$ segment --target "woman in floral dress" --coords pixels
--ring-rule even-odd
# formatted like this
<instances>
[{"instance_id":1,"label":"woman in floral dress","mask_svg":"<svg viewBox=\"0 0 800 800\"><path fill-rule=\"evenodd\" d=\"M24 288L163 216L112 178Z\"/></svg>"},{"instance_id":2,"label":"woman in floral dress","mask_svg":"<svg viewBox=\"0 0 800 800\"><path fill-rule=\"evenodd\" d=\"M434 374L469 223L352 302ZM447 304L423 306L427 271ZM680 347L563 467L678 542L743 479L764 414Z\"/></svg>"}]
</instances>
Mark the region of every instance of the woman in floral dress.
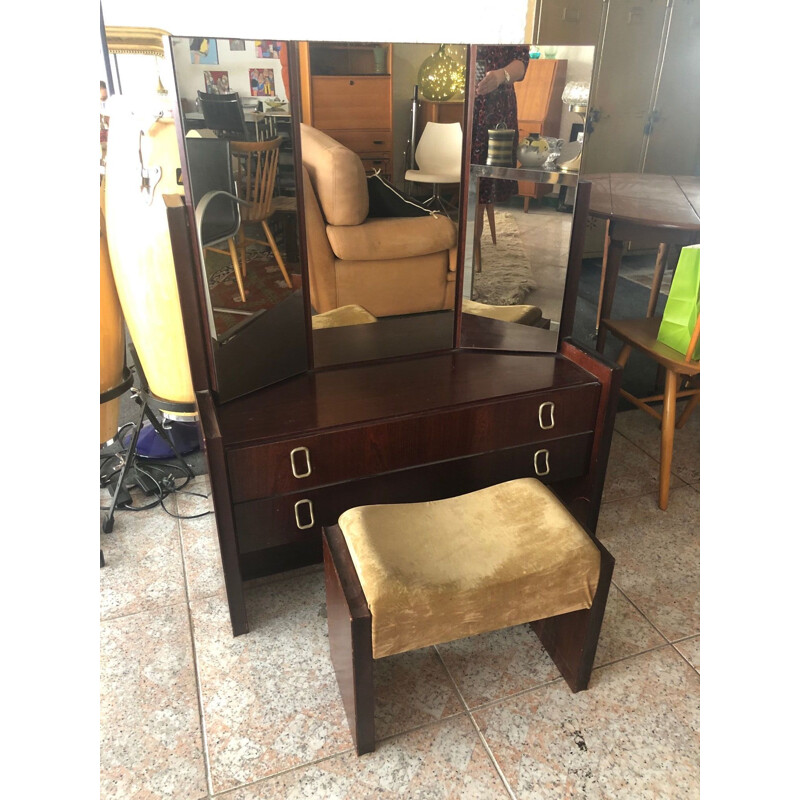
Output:
<instances>
[{"instance_id":1,"label":"woman in floral dress","mask_svg":"<svg viewBox=\"0 0 800 800\"><path fill-rule=\"evenodd\" d=\"M477 49L477 83L474 109L471 163L485 164L488 153L488 130L497 127L502 123L508 128L515 131L514 152L518 143L516 94L512 83L523 80L529 59L528 46L484 46ZM517 181L481 179L479 189L479 204L502 202L518 192Z\"/></svg>"}]
</instances>

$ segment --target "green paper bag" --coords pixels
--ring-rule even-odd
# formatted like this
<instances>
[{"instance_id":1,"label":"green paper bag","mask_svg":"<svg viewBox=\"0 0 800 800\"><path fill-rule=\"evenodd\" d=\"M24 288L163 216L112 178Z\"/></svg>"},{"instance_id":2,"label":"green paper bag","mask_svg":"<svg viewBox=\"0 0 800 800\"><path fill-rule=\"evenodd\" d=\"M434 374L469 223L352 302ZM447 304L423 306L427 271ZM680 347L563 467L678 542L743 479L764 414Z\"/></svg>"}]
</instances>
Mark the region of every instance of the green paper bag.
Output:
<instances>
[{"instance_id":1,"label":"green paper bag","mask_svg":"<svg viewBox=\"0 0 800 800\"><path fill-rule=\"evenodd\" d=\"M658 340L683 354L687 352L700 309L700 245L696 244L682 249L675 271L657 337ZM700 356L699 340L691 359L698 360Z\"/></svg>"}]
</instances>

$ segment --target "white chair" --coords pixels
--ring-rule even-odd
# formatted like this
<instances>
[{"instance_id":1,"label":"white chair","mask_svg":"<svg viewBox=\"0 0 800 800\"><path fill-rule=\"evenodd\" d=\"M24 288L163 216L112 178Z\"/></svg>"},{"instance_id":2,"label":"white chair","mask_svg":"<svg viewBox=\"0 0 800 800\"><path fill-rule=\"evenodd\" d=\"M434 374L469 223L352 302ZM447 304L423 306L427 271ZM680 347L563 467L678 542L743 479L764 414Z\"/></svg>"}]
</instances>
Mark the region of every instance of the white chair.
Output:
<instances>
[{"instance_id":1,"label":"white chair","mask_svg":"<svg viewBox=\"0 0 800 800\"><path fill-rule=\"evenodd\" d=\"M459 184L461 179L462 146L463 138L460 122L448 123L428 122L421 136L415 152L415 159L419 169L408 169L404 175L407 181L432 184L432 196L422 203L429 208L437 208L447 214L449 210L455 211L457 207L441 198L440 189L441 184Z\"/></svg>"}]
</instances>

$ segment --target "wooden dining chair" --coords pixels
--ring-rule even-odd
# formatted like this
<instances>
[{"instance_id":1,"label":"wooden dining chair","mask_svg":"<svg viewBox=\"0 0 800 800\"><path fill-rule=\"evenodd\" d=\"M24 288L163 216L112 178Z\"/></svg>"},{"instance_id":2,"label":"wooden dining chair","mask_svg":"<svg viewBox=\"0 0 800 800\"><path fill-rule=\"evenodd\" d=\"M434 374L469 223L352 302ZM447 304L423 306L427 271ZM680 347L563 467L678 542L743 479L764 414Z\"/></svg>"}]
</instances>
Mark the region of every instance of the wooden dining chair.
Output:
<instances>
[{"instance_id":1,"label":"wooden dining chair","mask_svg":"<svg viewBox=\"0 0 800 800\"><path fill-rule=\"evenodd\" d=\"M242 225L239 231L240 259L243 275L246 275L246 244L256 243L269 245L286 282L291 288L292 282L280 251L268 223L269 219L276 210L287 210L287 201L296 208L296 198L273 198L277 170L279 149L283 140L279 137L265 141L255 142L231 141L231 153L234 163L234 174L239 198L246 204L241 207ZM248 236L245 229L246 223L260 223L266 236L266 241Z\"/></svg>"},{"instance_id":2,"label":"wooden dining chair","mask_svg":"<svg viewBox=\"0 0 800 800\"><path fill-rule=\"evenodd\" d=\"M681 389L679 385L690 379L699 380L700 360L691 360L700 336L700 318L699 313L686 353L682 353L664 344L657 339L661 318L630 319L622 320L602 319L601 325L624 343L616 362L624 367L633 349L638 350L655 361L665 372L663 393L642 398L638 398L620 388L620 395L661 422L660 472L659 477L659 508L663 510L667 508L675 428L681 429L699 403L700 387ZM676 400L685 397L691 397L676 424ZM655 402L663 402L661 413L647 404Z\"/></svg>"}]
</instances>

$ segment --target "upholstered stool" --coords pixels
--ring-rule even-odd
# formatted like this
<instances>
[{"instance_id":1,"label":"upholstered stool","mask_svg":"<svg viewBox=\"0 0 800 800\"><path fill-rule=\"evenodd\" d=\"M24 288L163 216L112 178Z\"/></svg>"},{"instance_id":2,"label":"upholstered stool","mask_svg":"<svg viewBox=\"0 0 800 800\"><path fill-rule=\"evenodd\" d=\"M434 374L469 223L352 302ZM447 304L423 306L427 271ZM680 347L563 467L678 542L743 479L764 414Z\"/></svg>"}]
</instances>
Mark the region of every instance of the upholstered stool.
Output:
<instances>
[{"instance_id":1,"label":"upholstered stool","mask_svg":"<svg viewBox=\"0 0 800 800\"><path fill-rule=\"evenodd\" d=\"M329 636L332 660L358 755L375 749L373 659L529 622L574 693L588 687L615 559L579 525L550 490L535 478L520 478L463 495L433 502L361 506L342 513L338 525L322 529Z\"/></svg>"}]
</instances>

